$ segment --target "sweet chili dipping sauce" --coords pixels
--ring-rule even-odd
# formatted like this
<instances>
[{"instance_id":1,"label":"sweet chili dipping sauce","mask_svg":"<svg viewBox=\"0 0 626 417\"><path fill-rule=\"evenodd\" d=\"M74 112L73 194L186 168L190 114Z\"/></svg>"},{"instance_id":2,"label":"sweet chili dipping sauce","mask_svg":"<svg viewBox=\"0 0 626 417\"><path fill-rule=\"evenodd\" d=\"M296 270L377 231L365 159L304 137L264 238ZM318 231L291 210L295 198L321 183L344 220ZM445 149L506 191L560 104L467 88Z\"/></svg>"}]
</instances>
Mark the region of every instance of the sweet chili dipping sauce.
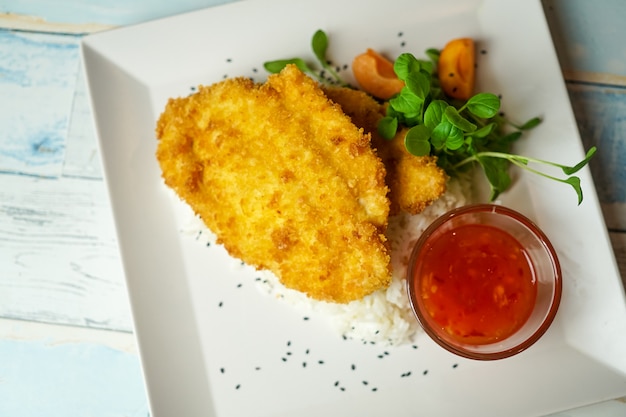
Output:
<instances>
[{"instance_id":1,"label":"sweet chili dipping sauce","mask_svg":"<svg viewBox=\"0 0 626 417\"><path fill-rule=\"evenodd\" d=\"M504 339L516 332L528 319L533 309L537 292L536 281L530 259L521 244L510 234L492 226L481 224L465 224L442 233L426 244L421 256L421 265L422 282L419 290L425 309L435 322L453 338L468 344L488 344Z\"/></svg>"}]
</instances>

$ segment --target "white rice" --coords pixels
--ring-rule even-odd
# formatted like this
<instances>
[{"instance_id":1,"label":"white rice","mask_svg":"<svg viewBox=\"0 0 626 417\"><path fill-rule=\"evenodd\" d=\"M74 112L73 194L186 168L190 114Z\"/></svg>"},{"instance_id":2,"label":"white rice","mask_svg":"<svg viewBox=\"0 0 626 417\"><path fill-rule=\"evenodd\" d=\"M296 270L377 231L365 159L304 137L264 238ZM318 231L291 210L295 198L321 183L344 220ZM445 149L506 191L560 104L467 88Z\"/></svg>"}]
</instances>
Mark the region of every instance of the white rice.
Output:
<instances>
[{"instance_id":1,"label":"white rice","mask_svg":"<svg viewBox=\"0 0 626 417\"><path fill-rule=\"evenodd\" d=\"M405 288L407 264L414 243L425 229L438 217L450 210L468 203L471 195L469 181L452 179L448 183L447 192L419 215L402 214L390 218L387 235L391 245L392 281L387 289L378 291L359 300L344 304L332 303L314 300L302 293L283 286L275 275L268 271L259 271L261 279L257 281L258 288L263 293L293 306L300 311L319 314L328 318L329 323L341 337L359 340L365 343L380 343L390 345L400 345L412 342L419 329L419 325L413 315ZM184 232L197 236L203 236L203 243L215 243L215 236L196 218L185 228Z\"/></svg>"}]
</instances>

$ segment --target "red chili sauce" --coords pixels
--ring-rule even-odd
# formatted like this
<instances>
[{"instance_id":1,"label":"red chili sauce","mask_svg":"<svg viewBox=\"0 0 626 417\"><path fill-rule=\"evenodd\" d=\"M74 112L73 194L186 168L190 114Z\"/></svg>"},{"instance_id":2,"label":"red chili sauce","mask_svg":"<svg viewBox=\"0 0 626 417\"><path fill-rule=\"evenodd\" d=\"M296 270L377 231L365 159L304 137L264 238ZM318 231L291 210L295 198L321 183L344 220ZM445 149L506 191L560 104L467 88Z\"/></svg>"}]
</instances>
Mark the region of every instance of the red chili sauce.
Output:
<instances>
[{"instance_id":1,"label":"red chili sauce","mask_svg":"<svg viewBox=\"0 0 626 417\"><path fill-rule=\"evenodd\" d=\"M536 281L529 257L519 242L506 232L488 225L464 225L446 232L427 245L422 268L423 279L421 287L421 296L427 312L453 338L469 344L487 344L504 339L516 332L527 320L532 311L537 294Z\"/></svg>"}]
</instances>

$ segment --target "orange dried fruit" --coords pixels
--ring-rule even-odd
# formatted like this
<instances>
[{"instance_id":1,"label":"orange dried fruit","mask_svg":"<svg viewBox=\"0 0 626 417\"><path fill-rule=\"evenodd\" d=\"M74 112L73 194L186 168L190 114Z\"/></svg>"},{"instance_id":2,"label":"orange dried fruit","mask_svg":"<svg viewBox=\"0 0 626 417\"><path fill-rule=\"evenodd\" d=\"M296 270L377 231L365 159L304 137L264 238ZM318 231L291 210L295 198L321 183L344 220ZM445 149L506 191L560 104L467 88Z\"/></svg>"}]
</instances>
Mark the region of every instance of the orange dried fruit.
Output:
<instances>
[{"instance_id":1,"label":"orange dried fruit","mask_svg":"<svg viewBox=\"0 0 626 417\"><path fill-rule=\"evenodd\" d=\"M352 64L353 73L357 82L363 90L371 95L380 99L386 100L399 93L404 86L404 82L397 77L394 71L393 62L389 60L372 49L368 48L366 52L355 57Z\"/></svg>"},{"instance_id":2,"label":"orange dried fruit","mask_svg":"<svg viewBox=\"0 0 626 417\"><path fill-rule=\"evenodd\" d=\"M469 38L457 38L447 43L440 53L438 64L438 75L442 89L446 95L456 99L465 100L469 99L473 94L475 81L475 45L473 39Z\"/></svg>"}]
</instances>

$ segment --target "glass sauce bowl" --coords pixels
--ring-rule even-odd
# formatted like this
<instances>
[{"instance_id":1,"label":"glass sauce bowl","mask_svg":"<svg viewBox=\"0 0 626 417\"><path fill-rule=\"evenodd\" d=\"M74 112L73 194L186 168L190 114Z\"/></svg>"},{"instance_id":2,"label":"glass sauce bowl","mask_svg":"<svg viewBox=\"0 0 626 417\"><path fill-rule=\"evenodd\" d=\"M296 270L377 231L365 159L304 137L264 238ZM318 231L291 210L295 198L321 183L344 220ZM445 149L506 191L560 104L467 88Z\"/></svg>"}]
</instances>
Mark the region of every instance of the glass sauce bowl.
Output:
<instances>
[{"instance_id":1,"label":"glass sauce bowl","mask_svg":"<svg viewBox=\"0 0 626 417\"><path fill-rule=\"evenodd\" d=\"M560 301L562 289L561 269L555 250L545 234L531 220L514 210L494 204L477 204L454 209L436 219L416 242L409 261L407 276L407 289L413 312L426 333L442 347L460 356L480 360L502 359L519 353L531 346L546 332L555 317Z\"/></svg>"}]
</instances>

